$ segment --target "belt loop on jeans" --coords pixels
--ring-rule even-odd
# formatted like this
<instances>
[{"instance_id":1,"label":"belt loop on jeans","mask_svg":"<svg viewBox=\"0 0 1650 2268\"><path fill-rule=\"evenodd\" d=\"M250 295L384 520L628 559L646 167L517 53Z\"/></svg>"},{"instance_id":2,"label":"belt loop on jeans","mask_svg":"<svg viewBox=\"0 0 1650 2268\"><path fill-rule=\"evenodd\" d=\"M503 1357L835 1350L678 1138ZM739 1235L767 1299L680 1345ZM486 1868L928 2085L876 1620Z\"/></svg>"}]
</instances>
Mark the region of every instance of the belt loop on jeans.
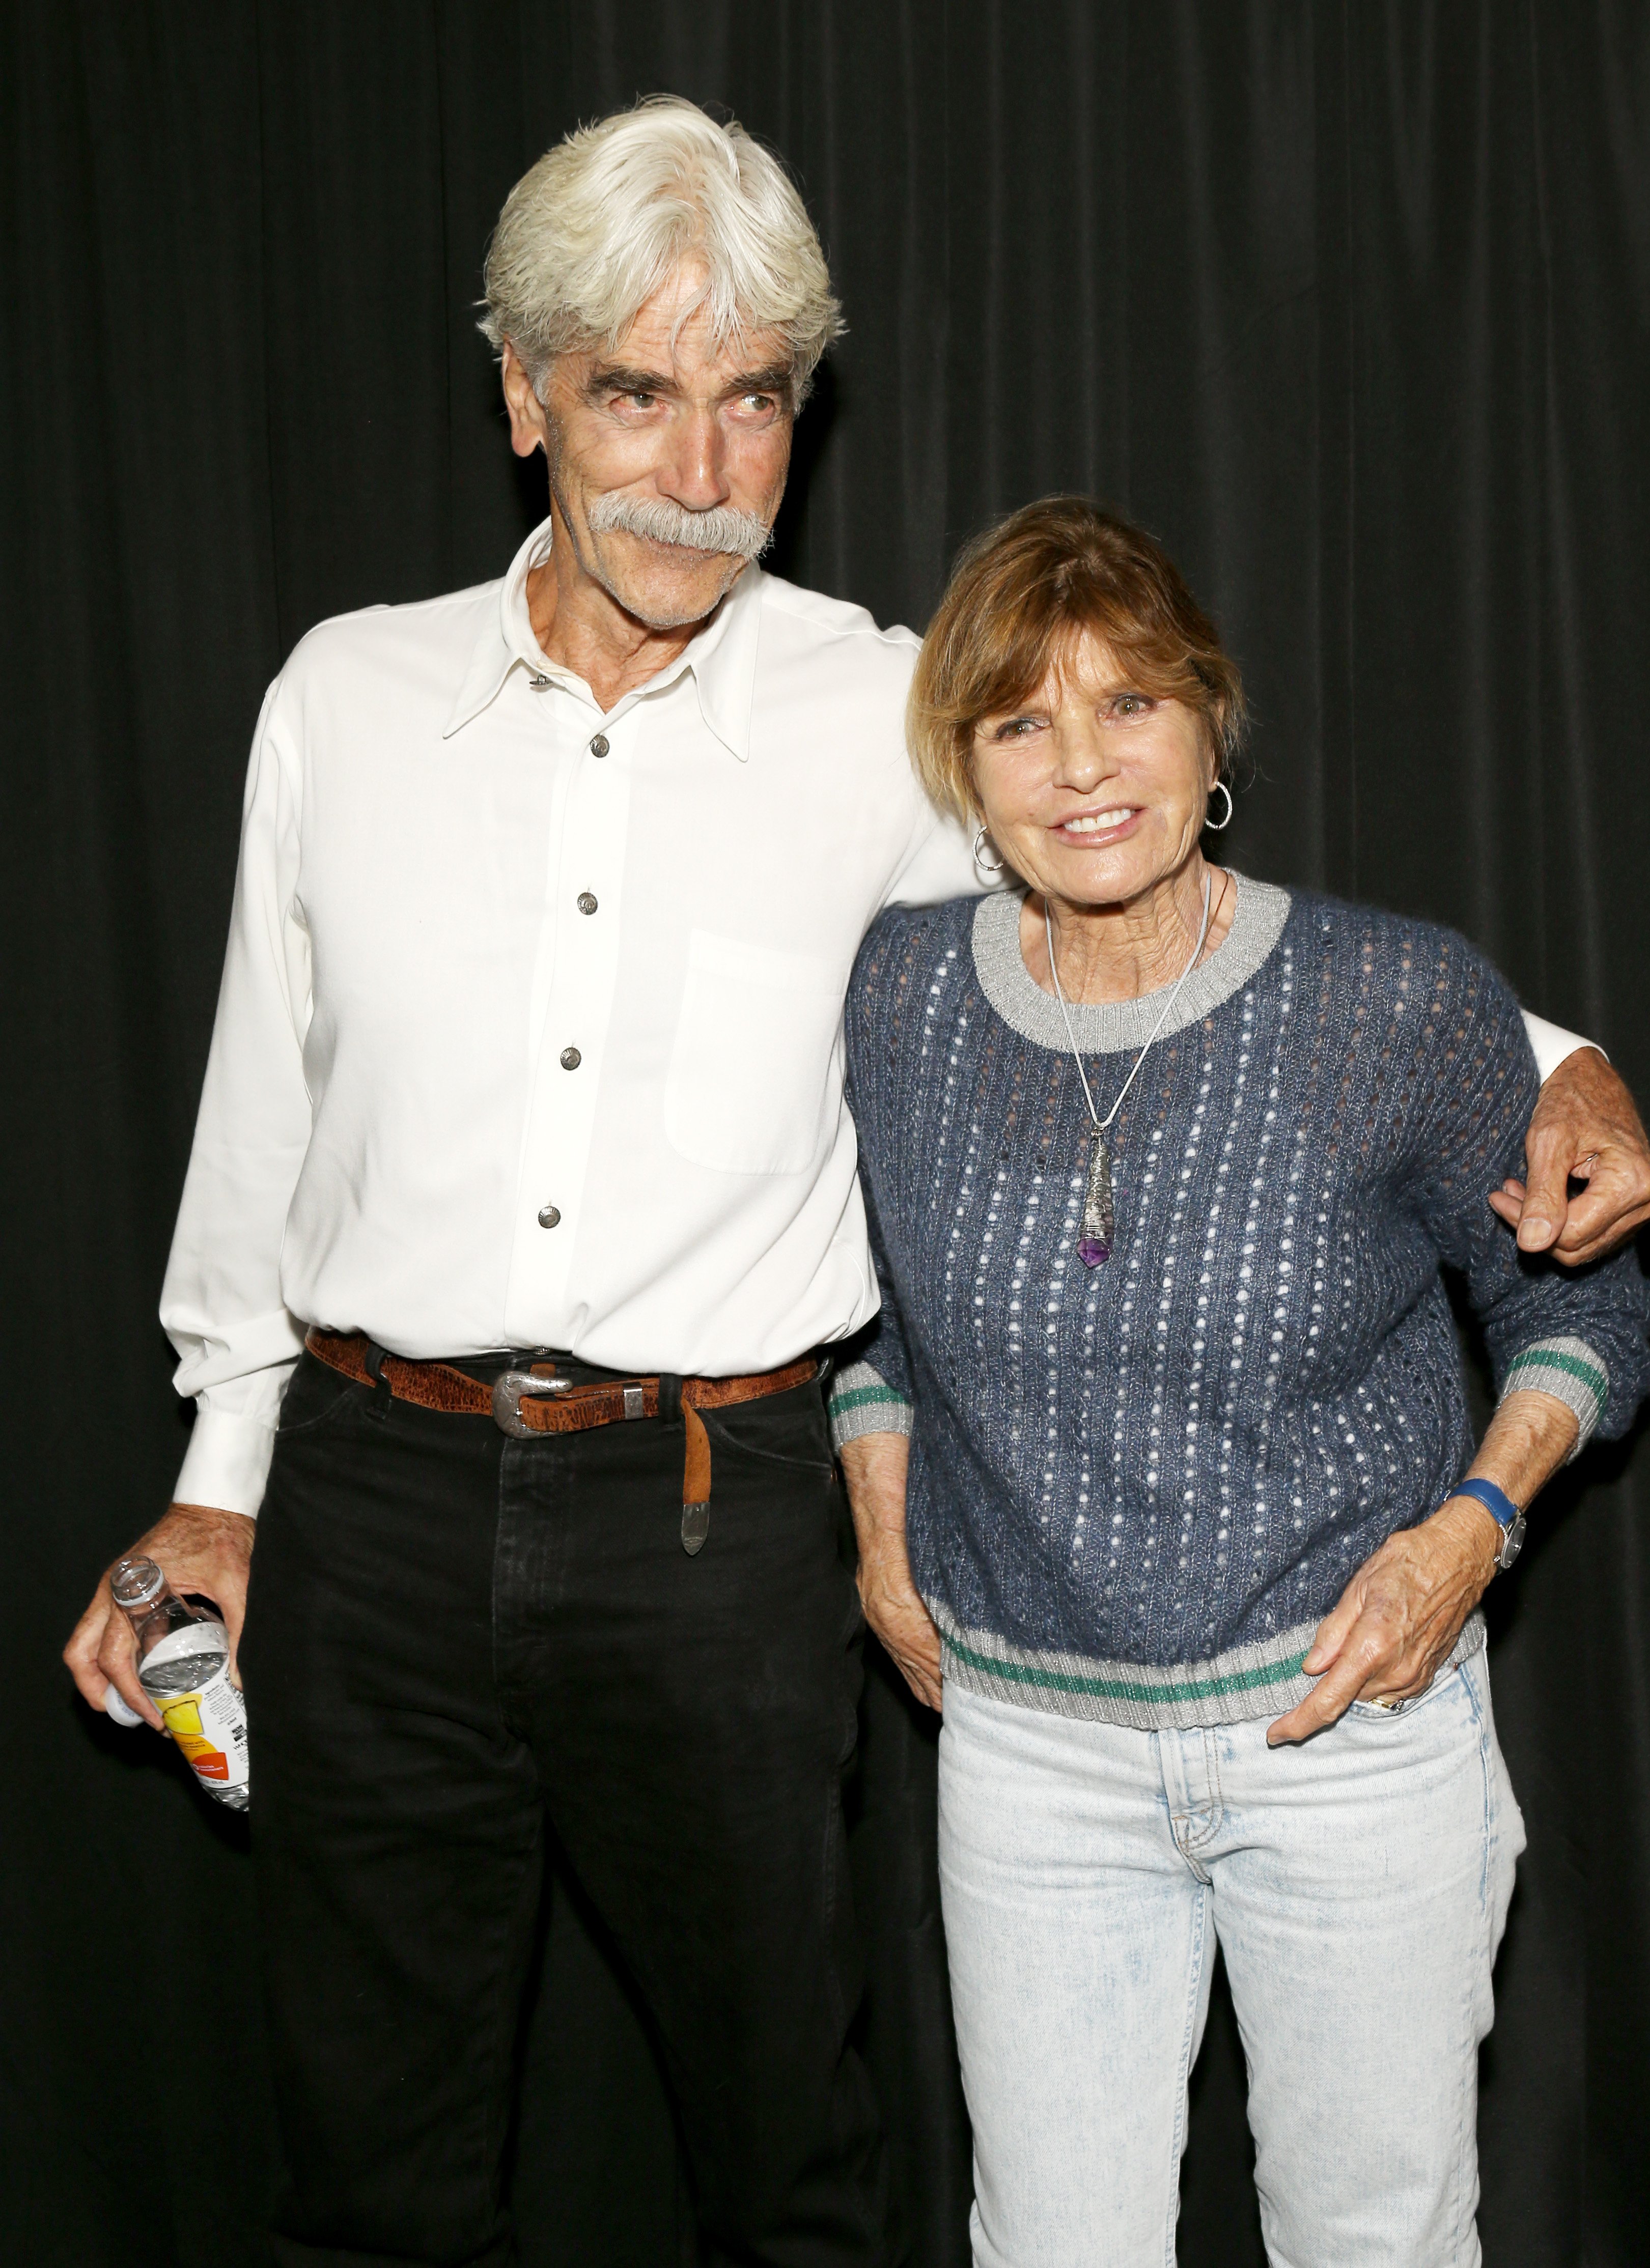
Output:
<instances>
[{"instance_id":1,"label":"belt loop on jeans","mask_svg":"<svg viewBox=\"0 0 1650 2268\"><path fill-rule=\"evenodd\" d=\"M682 1378L677 1374L660 1373L659 1376L658 1391L658 1415L661 1423L667 1425L677 1425L682 1419L681 1399Z\"/></svg>"},{"instance_id":2,"label":"belt loop on jeans","mask_svg":"<svg viewBox=\"0 0 1650 2268\"><path fill-rule=\"evenodd\" d=\"M365 1349L365 1366L372 1382L372 1393L367 1411L369 1416L381 1422L389 1418L393 1397L391 1383L385 1369L387 1350L369 1339Z\"/></svg>"}]
</instances>

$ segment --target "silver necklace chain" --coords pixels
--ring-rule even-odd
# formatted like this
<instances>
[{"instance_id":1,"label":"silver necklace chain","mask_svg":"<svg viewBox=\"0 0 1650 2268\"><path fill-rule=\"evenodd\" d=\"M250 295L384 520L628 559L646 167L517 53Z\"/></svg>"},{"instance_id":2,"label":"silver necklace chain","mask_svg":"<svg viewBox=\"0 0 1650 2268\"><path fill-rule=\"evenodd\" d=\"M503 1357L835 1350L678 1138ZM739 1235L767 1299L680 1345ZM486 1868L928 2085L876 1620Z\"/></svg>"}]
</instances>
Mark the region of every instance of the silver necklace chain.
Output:
<instances>
[{"instance_id":1,"label":"silver necklace chain","mask_svg":"<svg viewBox=\"0 0 1650 2268\"><path fill-rule=\"evenodd\" d=\"M1203 895L1202 923L1191 956L1168 995L1148 1036L1105 1119L1101 1121L1095 1105L1057 972L1050 913L1045 898L1045 932L1051 975L1057 1000L1094 1130L1101 1135L1111 1126L1147 1054L1157 1040L1185 983L1202 954L1210 925L1212 910L1211 876L1205 875Z\"/></svg>"}]
</instances>

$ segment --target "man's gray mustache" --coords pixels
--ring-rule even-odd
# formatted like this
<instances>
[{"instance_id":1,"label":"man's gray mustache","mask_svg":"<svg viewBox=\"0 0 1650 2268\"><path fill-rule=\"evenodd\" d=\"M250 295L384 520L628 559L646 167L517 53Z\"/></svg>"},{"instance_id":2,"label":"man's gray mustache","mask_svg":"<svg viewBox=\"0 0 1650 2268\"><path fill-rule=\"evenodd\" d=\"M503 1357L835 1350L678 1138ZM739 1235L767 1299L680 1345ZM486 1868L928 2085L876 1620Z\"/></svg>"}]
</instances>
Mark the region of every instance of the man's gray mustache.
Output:
<instances>
[{"instance_id":1,"label":"man's gray mustache","mask_svg":"<svg viewBox=\"0 0 1650 2268\"><path fill-rule=\"evenodd\" d=\"M593 533L626 532L642 539L711 553L755 559L767 545L772 530L756 515L727 506L718 506L696 512L665 498L640 499L616 493L597 498L587 512L588 526Z\"/></svg>"}]
</instances>

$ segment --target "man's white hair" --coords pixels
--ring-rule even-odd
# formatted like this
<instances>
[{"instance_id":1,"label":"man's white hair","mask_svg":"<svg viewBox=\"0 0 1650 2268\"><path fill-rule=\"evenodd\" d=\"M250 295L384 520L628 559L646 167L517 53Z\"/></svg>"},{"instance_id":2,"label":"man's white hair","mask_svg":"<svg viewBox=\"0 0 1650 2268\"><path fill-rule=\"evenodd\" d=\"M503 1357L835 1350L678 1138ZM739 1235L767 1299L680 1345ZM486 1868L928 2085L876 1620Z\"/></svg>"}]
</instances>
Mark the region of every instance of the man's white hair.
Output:
<instances>
[{"instance_id":1,"label":"man's white hair","mask_svg":"<svg viewBox=\"0 0 1650 2268\"><path fill-rule=\"evenodd\" d=\"M657 96L566 136L516 184L505 203L485 258L483 333L500 351L508 340L541 396L551 362L568 350L611 350L652 296L683 264L703 269L703 285L680 319L708 306L715 349L754 333L777 331L792 357L793 404L799 404L822 352L844 328L819 239L799 195L778 160L733 122L723 127L685 99Z\"/></svg>"}]
</instances>

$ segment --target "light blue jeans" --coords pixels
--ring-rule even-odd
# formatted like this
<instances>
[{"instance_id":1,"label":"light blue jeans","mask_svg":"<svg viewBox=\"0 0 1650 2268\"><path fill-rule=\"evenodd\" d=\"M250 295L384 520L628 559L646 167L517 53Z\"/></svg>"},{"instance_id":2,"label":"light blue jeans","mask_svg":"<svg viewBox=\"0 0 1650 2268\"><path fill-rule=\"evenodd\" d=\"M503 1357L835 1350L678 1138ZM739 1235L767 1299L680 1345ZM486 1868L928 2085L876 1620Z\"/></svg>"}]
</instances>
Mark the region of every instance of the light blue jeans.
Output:
<instances>
[{"instance_id":1,"label":"light blue jeans","mask_svg":"<svg viewBox=\"0 0 1650 2268\"><path fill-rule=\"evenodd\" d=\"M1492 1977L1524 1833L1494 1731L1482 1653L1395 1712L1364 1704L1304 1747L1268 1749L1263 1719L1234 1727L1152 1733L1044 1714L947 1685L940 1749L940 1867L954 2000L976 2152L975 2259L981 2268L1161 2268L1173 2262L1189 2077L1204 2028L1217 1936L1223 1950L1249 2071L1249 2107L1265 2242L1276 2268L1468 2268L1477 2262L1477 2058L1492 2018Z\"/></svg>"}]
</instances>

